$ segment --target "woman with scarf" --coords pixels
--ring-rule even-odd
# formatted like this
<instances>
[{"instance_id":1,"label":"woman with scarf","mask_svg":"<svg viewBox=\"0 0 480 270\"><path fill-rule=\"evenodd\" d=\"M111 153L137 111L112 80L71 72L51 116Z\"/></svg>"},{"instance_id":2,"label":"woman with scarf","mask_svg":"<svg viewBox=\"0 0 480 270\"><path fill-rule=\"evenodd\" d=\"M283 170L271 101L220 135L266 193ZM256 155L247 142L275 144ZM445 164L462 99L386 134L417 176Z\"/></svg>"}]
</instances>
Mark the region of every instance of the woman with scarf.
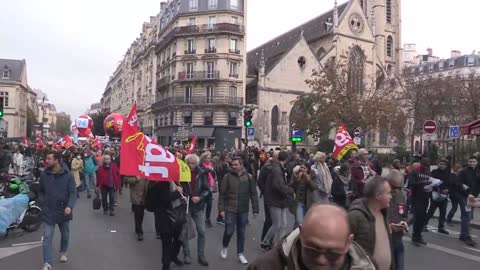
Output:
<instances>
[{"instance_id":1,"label":"woman with scarf","mask_svg":"<svg viewBox=\"0 0 480 270\"><path fill-rule=\"evenodd\" d=\"M102 202L104 213L106 216L109 210L110 216L114 216L115 192L119 191L120 185L120 179L119 170L116 164L112 162L110 155L104 155L102 159L102 165L98 168L97 173L97 186L100 190L102 197Z\"/></svg>"},{"instance_id":2,"label":"woman with scarf","mask_svg":"<svg viewBox=\"0 0 480 270\"><path fill-rule=\"evenodd\" d=\"M326 162L326 157L325 153L321 152L317 152L314 157L315 162L311 169L315 174L314 182L317 186L319 191L319 196L320 202L327 203L331 195L331 189L333 180L330 171Z\"/></svg>"},{"instance_id":3,"label":"woman with scarf","mask_svg":"<svg viewBox=\"0 0 480 270\"><path fill-rule=\"evenodd\" d=\"M215 171L214 171L212 163L212 156L211 152L207 151L200 156L200 167L204 170L208 172L208 180L211 188L215 193L217 189L216 184ZM211 215L213 201L213 197L211 192L210 194L206 201L206 207L205 214L206 216L205 223L207 227L211 227L213 226L210 219Z\"/></svg>"},{"instance_id":4,"label":"woman with scarf","mask_svg":"<svg viewBox=\"0 0 480 270\"><path fill-rule=\"evenodd\" d=\"M310 164L306 161L303 161L301 165L296 166L293 170L293 174L292 181L288 186L292 187L295 193L295 200L296 208L291 210L295 216L295 223L294 228L296 228L303 223L304 217L306 213L312 204L313 200L312 196L314 191L318 189L317 185L312 181Z\"/></svg>"},{"instance_id":5,"label":"woman with scarf","mask_svg":"<svg viewBox=\"0 0 480 270\"><path fill-rule=\"evenodd\" d=\"M348 209L352 201L353 201L354 195L352 191L351 176L351 167L348 162L344 162L334 174L332 186L332 190L331 190L333 198L334 203L346 209Z\"/></svg>"}]
</instances>

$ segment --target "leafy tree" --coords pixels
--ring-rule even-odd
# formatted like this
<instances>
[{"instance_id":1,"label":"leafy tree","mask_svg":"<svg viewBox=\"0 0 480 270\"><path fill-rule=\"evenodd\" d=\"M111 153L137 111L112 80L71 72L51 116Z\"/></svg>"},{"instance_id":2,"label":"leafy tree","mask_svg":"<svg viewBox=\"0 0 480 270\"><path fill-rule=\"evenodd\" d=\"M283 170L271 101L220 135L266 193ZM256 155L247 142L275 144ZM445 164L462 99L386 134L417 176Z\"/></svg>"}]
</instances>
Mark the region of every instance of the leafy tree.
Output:
<instances>
[{"instance_id":1,"label":"leafy tree","mask_svg":"<svg viewBox=\"0 0 480 270\"><path fill-rule=\"evenodd\" d=\"M27 137L29 137L33 135L34 127L34 125L38 124L37 119L34 112L31 108L27 106Z\"/></svg>"},{"instance_id":2,"label":"leafy tree","mask_svg":"<svg viewBox=\"0 0 480 270\"><path fill-rule=\"evenodd\" d=\"M59 113L58 115L57 113L56 130L58 133L59 131L61 135L65 135L70 134L70 126L72 122L72 121L69 114L63 113Z\"/></svg>"},{"instance_id":3,"label":"leafy tree","mask_svg":"<svg viewBox=\"0 0 480 270\"><path fill-rule=\"evenodd\" d=\"M295 120L295 124L307 131L308 135L315 135L319 132L323 133L337 127L339 123L344 123L351 133L355 127L361 127L367 134L372 133L380 127L387 129L390 133L398 138L404 138L404 129L406 122L406 118L399 105L398 93L393 90L393 86L381 86L377 87L373 81L362 86L354 85L349 77L349 70L341 63L334 64L330 63L322 71L313 71L312 79L305 81L311 89L310 93L298 97L293 103L302 113L298 115Z\"/></svg>"},{"instance_id":4,"label":"leafy tree","mask_svg":"<svg viewBox=\"0 0 480 270\"><path fill-rule=\"evenodd\" d=\"M110 113L108 110L102 110L98 112L89 116L93 119L93 129L92 131L94 135L103 136L105 136L105 132L103 127L103 123L105 119Z\"/></svg>"}]
</instances>

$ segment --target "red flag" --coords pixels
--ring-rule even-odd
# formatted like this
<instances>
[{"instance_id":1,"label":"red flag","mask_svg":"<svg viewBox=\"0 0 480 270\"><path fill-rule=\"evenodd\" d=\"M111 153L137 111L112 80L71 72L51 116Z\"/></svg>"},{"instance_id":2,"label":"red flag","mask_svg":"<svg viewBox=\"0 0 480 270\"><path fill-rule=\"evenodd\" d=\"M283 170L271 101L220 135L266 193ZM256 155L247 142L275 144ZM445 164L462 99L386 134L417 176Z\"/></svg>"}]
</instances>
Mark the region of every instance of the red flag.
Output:
<instances>
[{"instance_id":1,"label":"red flag","mask_svg":"<svg viewBox=\"0 0 480 270\"><path fill-rule=\"evenodd\" d=\"M57 147L56 142L55 144L55 140L54 142L53 140L51 148L54 149L58 148Z\"/></svg>"},{"instance_id":2,"label":"red flag","mask_svg":"<svg viewBox=\"0 0 480 270\"><path fill-rule=\"evenodd\" d=\"M192 140L190 144L190 146L187 152L187 156L189 154L192 154L196 148L197 140L197 136L198 135L194 134Z\"/></svg>"},{"instance_id":3,"label":"red flag","mask_svg":"<svg viewBox=\"0 0 480 270\"><path fill-rule=\"evenodd\" d=\"M336 136L335 143L332 155L335 159L340 160L351 150L354 149L358 150L358 146L353 142L353 140L346 129L344 125L345 124L340 124L340 126L337 132Z\"/></svg>"},{"instance_id":4,"label":"red flag","mask_svg":"<svg viewBox=\"0 0 480 270\"><path fill-rule=\"evenodd\" d=\"M136 103L132 109L122 132L121 147L121 156L129 158L122 158L120 166L120 174L125 175L138 176L153 181L179 181L181 168L179 163L176 157L162 146L153 142L148 136L138 130L136 123L137 119L136 112Z\"/></svg>"},{"instance_id":5,"label":"red flag","mask_svg":"<svg viewBox=\"0 0 480 270\"><path fill-rule=\"evenodd\" d=\"M39 136L37 139L36 150L42 149L44 146L44 144L42 138Z\"/></svg>"},{"instance_id":6,"label":"red flag","mask_svg":"<svg viewBox=\"0 0 480 270\"><path fill-rule=\"evenodd\" d=\"M66 148L64 149L68 149L73 146L73 142L72 141L68 135L65 135L63 139L62 146Z\"/></svg>"},{"instance_id":7,"label":"red flag","mask_svg":"<svg viewBox=\"0 0 480 270\"><path fill-rule=\"evenodd\" d=\"M101 140L98 138L96 138L94 144L94 146L98 148L99 149L101 149L103 146Z\"/></svg>"},{"instance_id":8,"label":"red flag","mask_svg":"<svg viewBox=\"0 0 480 270\"><path fill-rule=\"evenodd\" d=\"M29 144L28 143L27 137L25 135L22 140L22 144L25 145Z\"/></svg>"},{"instance_id":9,"label":"red flag","mask_svg":"<svg viewBox=\"0 0 480 270\"><path fill-rule=\"evenodd\" d=\"M136 102L135 102L127 119L127 124L131 127L138 131L138 125L137 110L137 106Z\"/></svg>"}]
</instances>

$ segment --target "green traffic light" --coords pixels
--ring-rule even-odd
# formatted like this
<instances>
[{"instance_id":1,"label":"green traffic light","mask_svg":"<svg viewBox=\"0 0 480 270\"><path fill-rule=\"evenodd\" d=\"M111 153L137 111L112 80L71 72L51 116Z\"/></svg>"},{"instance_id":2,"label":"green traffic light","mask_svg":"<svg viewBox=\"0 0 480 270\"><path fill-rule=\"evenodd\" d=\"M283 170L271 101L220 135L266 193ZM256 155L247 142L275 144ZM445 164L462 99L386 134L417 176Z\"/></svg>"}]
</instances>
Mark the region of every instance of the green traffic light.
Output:
<instances>
[{"instance_id":1,"label":"green traffic light","mask_svg":"<svg viewBox=\"0 0 480 270\"><path fill-rule=\"evenodd\" d=\"M3 111L0 111L0 117L3 117Z\"/></svg>"},{"instance_id":2,"label":"green traffic light","mask_svg":"<svg viewBox=\"0 0 480 270\"><path fill-rule=\"evenodd\" d=\"M250 121L246 121L245 124L246 127L248 127L252 126L252 122Z\"/></svg>"}]
</instances>

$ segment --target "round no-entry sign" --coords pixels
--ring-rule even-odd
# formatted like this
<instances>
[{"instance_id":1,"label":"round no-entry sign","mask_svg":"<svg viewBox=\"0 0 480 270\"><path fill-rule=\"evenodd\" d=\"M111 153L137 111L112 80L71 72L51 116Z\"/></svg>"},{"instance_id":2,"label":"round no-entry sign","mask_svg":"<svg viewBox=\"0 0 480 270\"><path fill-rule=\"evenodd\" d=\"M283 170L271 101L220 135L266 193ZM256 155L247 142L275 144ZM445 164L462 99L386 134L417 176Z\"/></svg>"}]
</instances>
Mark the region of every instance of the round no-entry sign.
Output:
<instances>
[{"instance_id":1,"label":"round no-entry sign","mask_svg":"<svg viewBox=\"0 0 480 270\"><path fill-rule=\"evenodd\" d=\"M424 132L427 134L432 134L436 132L437 126L436 122L433 120L428 120L427 122L426 120L423 126Z\"/></svg>"}]
</instances>

